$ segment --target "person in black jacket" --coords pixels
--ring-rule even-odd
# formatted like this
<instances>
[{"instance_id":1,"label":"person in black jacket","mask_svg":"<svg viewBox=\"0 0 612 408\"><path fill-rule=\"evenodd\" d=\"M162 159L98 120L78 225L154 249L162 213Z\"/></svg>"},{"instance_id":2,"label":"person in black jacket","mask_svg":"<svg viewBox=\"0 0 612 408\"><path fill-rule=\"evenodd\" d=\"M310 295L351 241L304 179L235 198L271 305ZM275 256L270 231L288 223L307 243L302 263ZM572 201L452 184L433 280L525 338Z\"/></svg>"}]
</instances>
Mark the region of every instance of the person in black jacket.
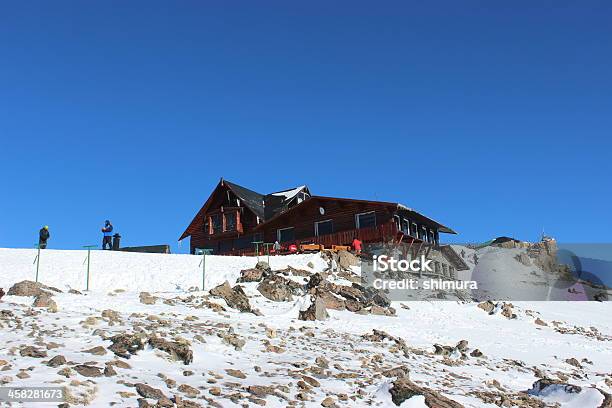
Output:
<instances>
[{"instance_id":1,"label":"person in black jacket","mask_svg":"<svg viewBox=\"0 0 612 408\"><path fill-rule=\"evenodd\" d=\"M49 227L45 225L45 226L40 229L39 234L39 248L42 249L46 249L47 245L47 240L50 238Z\"/></svg>"},{"instance_id":2,"label":"person in black jacket","mask_svg":"<svg viewBox=\"0 0 612 408\"><path fill-rule=\"evenodd\" d=\"M112 235L113 227L110 221L106 219L104 227L102 229L103 234L103 238L102 249L105 250L107 249L110 250L112 249Z\"/></svg>"}]
</instances>

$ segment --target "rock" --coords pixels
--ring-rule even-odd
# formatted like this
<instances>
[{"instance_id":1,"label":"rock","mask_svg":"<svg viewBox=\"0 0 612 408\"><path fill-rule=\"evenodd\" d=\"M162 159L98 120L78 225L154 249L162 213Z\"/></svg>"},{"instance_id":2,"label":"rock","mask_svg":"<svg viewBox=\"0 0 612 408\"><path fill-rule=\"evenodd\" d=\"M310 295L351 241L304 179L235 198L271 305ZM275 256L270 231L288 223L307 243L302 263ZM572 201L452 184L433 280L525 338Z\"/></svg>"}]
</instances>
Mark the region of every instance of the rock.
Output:
<instances>
[{"instance_id":1,"label":"rock","mask_svg":"<svg viewBox=\"0 0 612 408\"><path fill-rule=\"evenodd\" d=\"M483 302L479 304L478 303L478 308L480 308L489 314L491 314L494 312L495 308L495 305L491 300Z\"/></svg>"},{"instance_id":2,"label":"rock","mask_svg":"<svg viewBox=\"0 0 612 408\"><path fill-rule=\"evenodd\" d=\"M309 308L303 311L300 311L298 317L299 320L326 320L329 316L326 309L324 301L319 297L315 297L311 304Z\"/></svg>"},{"instance_id":3,"label":"rock","mask_svg":"<svg viewBox=\"0 0 612 408\"><path fill-rule=\"evenodd\" d=\"M0 301L5 294L6 294L3 289L4 288L0 288Z\"/></svg>"},{"instance_id":4,"label":"rock","mask_svg":"<svg viewBox=\"0 0 612 408\"><path fill-rule=\"evenodd\" d=\"M107 353L106 349L104 347L100 346L97 346L90 349L84 350L82 352L91 354L99 356L106 355Z\"/></svg>"},{"instance_id":5,"label":"rock","mask_svg":"<svg viewBox=\"0 0 612 408\"><path fill-rule=\"evenodd\" d=\"M246 377L246 376L242 371L234 369L226 369L225 372L229 375L236 378L245 379Z\"/></svg>"},{"instance_id":6,"label":"rock","mask_svg":"<svg viewBox=\"0 0 612 408\"><path fill-rule=\"evenodd\" d=\"M16 373L16 377L20 379L25 379L30 378L30 376L27 372L23 371L20 371L17 375Z\"/></svg>"},{"instance_id":7,"label":"rock","mask_svg":"<svg viewBox=\"0 0 612 408\"><path fill-rule=\"evenodd\" d=\"M483 353L478 349L474 349L470 354L470 356L478 358L483 356Z\"/></svg>"},{"instance_id":8,"label":"rock","mask_svg":"<svg viewBox=\"0 0 612 408\"><path fill-rule=\"evenodd\" d=\"M349 252L345 250L340 250L342 251L338 251L338 265L343 269L350 269L350 267L359 265L359 260L356 256Z\"/></svg>"},{"instance_id":9,"label":"rock","mask_svg":"<svg viewBox=\"0 0 612 408\"><path fill-rule=\"evenodd\" d=\"M45 292L42 293L36 296L32 306L34 307L38 307L49 308L49 309L57 311L57 306L56 302L52 299L50 294Z\"/></svg>"},{"instance_id":10,"label":"rock","mask_svg":"<svg viewBox=\"0 0 612 408\"><path fill-rule=\"evenodd\" d=\"M174 407L174 403L170 399L166 397L163 397L158 399L156 404L156 408L160 407L163 408L170 408Z\"/></svg>"},{"instance_id":11,"label":"rock","mask_svg":"<svg viewBox=\"0 0 612 408\"><path fill-rule=\"evenodd\" d=\"M302 379L311 386L317 388L315 387L320 387L320 382L318 381L314 378L309 376L304 375L303 374Z\"/></svg>"},{"instance_id":12,"label":"rock","mask_svg":"<svg viewBox=\"0 0 612 408\"><path fill-rule=\"evenodd\" d=\"M399 366L382 372L382 375L386 377L406 378L410 377L409 376L410 371L408 367L406 366Z\"/></svg>"},{"instance_id":13,"label":"rock","mask_svg":"<svg viewBox=\"0 0 612 408\"><path fill-rule=\"evenodd\" d=\"M468 347L468 343L469 344L467 340L460 340L455 347L458 351L463 352L467 351Z\"/></svg>"},{"instance_id":14,"label":"rock","mask_svg":"<svg viewBox=\"0 0 612 408\"><path fill-rule=\"evenodd\" d=\"M325 279L321 273L317 272L311 276L307 284L306 285L306 290L311 290L309 289L315 288L319 286L324 282L325 282Z\"/></svg>"},{"instance_id":15,"label":"rock","mask_svg":"<svg viewBox=\"0 0 612 408\"><path fill-rule=\"evenodd\" d=\"M578 368L582 368L582 367L579 361L575 358L570 358L565 360L566 363Z\"/></svg>"},{"instance_id":16,"label":"rock","mask_svg":"<svg viewBox=\"0 0 612 408\"><path fill-rule=\"evenodd\" d=\"M434 355L449 356L454 350L454 348L450 346L446 346L438 344L434 344L433 346L435 350L434 351Z\"/></svg>"},{"instance_id":17,"label":"rock","mask_svg":"<svg viewBox=\"0 0 612 408\"><path fill-rule=\"evenodd\" d=\"M274 387L268 386L255 385L251 385L247 387L247 391L252 394L259 397L264 397L268 395L276 395L276 391Z\"/></svg>"},{"instance_id":18,"label":"rock","mask_svg":"<svg viewBox=\"0 0 612 408\"><path fill-rule=\"evenodd\" d=\"M186 365L190 364L193 360L193 353L188 344L184 342L170 341L166 340L162 338L155 337L151 337L148 341L149 345L156 349L162 350L171 355L172 360L178 360L182 361Z\"/></svg>"},{"instance_id":19,"label":"rock","mask_svg":"<svg viewBox=\"0 0 612 408\"><path fill-rule=\"evenodd\" d=\"M71 289L67 292L70 294L82 295L82 292L79 291L75 289Z\"/></svg>"},{"instance_id":20,"label":"rock","mask_svg":"<svg viewBox=\"0 0 612 408\"><path fill-rule=\"evenodd\" d=\"M60 355L56 355L50 360L45 364L51 367L58 367L67 363L67 361L64 356Z\"/></svg>"},{"instance_id":21,"label":"rock","mask_svg":"<svg viewBox=\"0 0 612 408\"><path fill-rule=\"evenodd\" d=\"M321 298L325 305L327 309L342 310L346 309L345 301L337 296L328 291L320 290L315 294L320 298Z\"/></svg>"},{"instance_id":22,"label":"rock","mask_svg":"<svg viewBox=\"0 0 612 408\"><path fill-rule=\"evenodd\" d=\"M86 377L100 377L102 376L102 372L100 368L94 366L82 364L83 365L78 365L74 366L74 370L78 373Z\"/></svg>"},{"instance_id":23,"label":"rock","mask_svg":"<svg viewBox=\"0 0 612 408\"><path fill-rule=\"evenodd\" d=\"M464 408L462 404L445 397L436 391L423 387L419 386L406 378L401 378L392 382L393 386L389 391L392 397L392 400L395 405L400 406L405 401L417 395L425 396L425 406L432 408Z\"/></svg>"},{"instance_id":24,"label":"rock","mask_svg":"<svg viewBox=\"0 0 612 408\"><path fill-rule=\"evenodd\" d=\"M47 357L47 353L45 350L41 350L33 346L22 346L20 349L20 355L23 357L43 358Z\"/></svg>"},{"instance_id":25,"label":"rock","mask_svg":"<svg viewBox=\"0 0 612 408\"><path fill-rule=\"evenodd\" d=\"M217 335L227 344L234 347L236 351L240 351L246 343L246 341L237 335L233 333L230 333L222 332Z\"/></svg>"},{"instance_id":26,"label":"rock","mask_svg":"<svg viewBox=\"0 0 612 408\"><path fill-rule=\"evenodd\" d=\"M250 269L242 270L240 273L241 275L237 282L241 283L246 282L257 282L261 281L264 277L264 271L260 269L252 268L254 269Z\"/></svg>"},{"instance_id":27,"label":"rock","mask_svg":"<svg viewBox=\"0 0 612 408\"><path fill-rule=\"evenodd\" d=\"M517 317L517 315L513 313L513 305L510 303L504 303L502 307L502 309L501 314L507 318L510 319L516 319Z\"/></svg>"},{"instance_id":28,"label":"rock","mask_svg":"<svg viewBox=\"0 0 612 408\"><path fill-rule=\"evenodd\" d=\"M141 383L137 383L135 386L137 392L141 397L145 398L149 398L153 399L158 400L162 398L166 398L166 397L161 390L152 387L146 384Z\"/></svg>"},{"instance_id":29,"label":"rock","mask_svg":"<svg viewBox=\"0 0 612 408\"><path fill-rule=\"evenodd\" d=\"M262 272L270 273L271 271L271 269L268 263L264 261L260 261L256 263L255 269L258 269L264 271Z\"/></svg>"},{"instance_id":30,"label":"rock","mask_svg":"<svg viewBox=\"0 0 612 408\"><path fill-rule=\"evenodd\" d=\"M24 280L13 285L9 290L7 294L15 296L37 296L45 294L52 295L52 292L61 293L59 289L53 287L49 287L40 283L32 282L34 281Z\"/></svg>"},{"instance_id":31,"label":"rock","mask_svg":"<svg viewBox=\"0 0 612 408\"><path fill-rule=\"evenodd\" d=\"M331 397L327 397L321 402L321 406L328 408L334 407L336 406L335 403L334 399Z\"/></svg>"},{"instance_id":32,"label":"rock","mask_svg":"<svg viewBox=\"0 0 612 408\"><path fill-rule=\"evenodd\" d=\"M232 288L227 280L224 283L210 290L210 293L212 296L219 297L225 300L228 306L238 310L242 312L246 312L255 313L251 308L248 298L244 292L241 286L237 285L233 288Z\"/></svg>"},{"instance_id":33,"label":"rock","mask_svg":"<svg viewBox=\"0 0 612 408\"><path fill-rule=\"evenodd\" d=\"M114 369L112 365L108 365L107 363L103 372L103 373L105 377L109 377L116 376L117 374L116 370Z\"/></svg>"},{"instance_id":34,"label":"rock","mask_svg":"<svg viewBox=\"0 0 612 408\"><path fill-rule=\"evenodd\" d=\"M181 384L178 388L179 391L185 394L189 397L191 398L195 398L200 394L200 390L196 388L186 384Z\"/></svg>"},{"instance_id":35,"label":"rock","mask_svg":"<svg viewBox=\"0 0 612 408\"><path fill-rule=\"evenodd\" d=\"M218 387L214 386L216 387L212 387L209 389L209 393L214 396L218 396L221 395L221 391L220 387Z\"/></svg>"},{"instance_id":36,"label":"rock","mask_svg":"<svg viewBox=\"0 0 612 408\"><path fill-rule=\"evenodd\" d=\"M322 368L329 368L329 361L324 357L320 356L315 359L315 363L318 364L316 365Z\"/></svg>"},{"instance_id":37,"label":"rock","mask_svg":"<svg viewBox=\"0 0 612 408\"><path fill-rule=\"evenodd\" d=\"M548 326L548 324L539 318L536 318L535 322L533 322L537 325L544 326Z\"/></svg>"},{"instance_id":38,"label":"rock","mask_svg":"<svg viewBox=\"0 0 612 408\"><path fill-rule=\"evenodd\" d=\"M311 268L309 269L314 269L315 267L314 263L311 261L310 260L307 264L307 267Z\"/></svg>"},{"instance_id":39,"label":"rock","mask_svg":"<svg viewBox=\"0 0 612 408\"><path fill-rule=\"evenodd\" d=\"M109 339L113 343L111 346L107 347L118 356L129 359L131 356L144 348L145 341L142 334L121 334L113 336Z\"/></svg>"},{"instance_id":40,"label":"rock","mask_svg":"<svg viewBox=\"0 0 612 408\"><path fill-rule=\"evenodd\" d=\"M139 296L140 303L142 303L147 305L151 305L155 304L158 298L154 296L147 292L141 292Z\"/></svg>"},{"instance_id":41,"label":"rock","mask_svg":"<svg viewBox=\"0 0 612 408\"><path fill-rule=\"evenodd\" d=\"M59 375L63 376L67 378L70 378L72 374L72 370L68 367L66 367L61 369L56 373Z\"/></svg>"},{"instance_id":42,"label":"rock","mask_svg":"<svg viewBox=\"0 0 612 408\"><path fill-rule=\"evenodd\" d=\"M101 316L112 321L116 321L120 320L120 313L114 310L110 309L106 309L102 311Z\"/></svg>"},{"instance_id":43,"label":"rock","mask_svg":"<svg viewBox=\"0 0 612 408\"><path fill-rule=\"evenodd\" d=\"M300 285L293 281L280 275L273 275L265 279L257 286L257 290L265 297L270 300L278 302L287 301L292 301L293 298L292 294L299 293L301 288Z\"/></svg>"}]
</instances>

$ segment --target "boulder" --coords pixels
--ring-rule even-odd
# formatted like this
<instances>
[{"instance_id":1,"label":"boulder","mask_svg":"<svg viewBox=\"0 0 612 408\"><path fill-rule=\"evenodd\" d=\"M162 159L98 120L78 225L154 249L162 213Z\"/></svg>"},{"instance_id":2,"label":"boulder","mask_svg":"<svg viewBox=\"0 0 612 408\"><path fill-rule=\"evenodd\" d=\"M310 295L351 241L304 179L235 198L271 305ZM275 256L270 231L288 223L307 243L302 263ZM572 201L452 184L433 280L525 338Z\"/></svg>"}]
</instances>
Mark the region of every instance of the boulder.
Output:
<instances>
[{"instance_id":1,"label":"boulder","mask_svg":"<svg viewBox=\"0 0 612 408\"><path fill-rule=\"evenodd\" d=\"M46 364L47 366L54 367L58 367L67 363L67 361L64 356L60 355L56 355L56 356L49 360Z\"/></svg>"},{"instance_id":2,"label":"boulder","mask_svg":"<svg viewBox=\"0 0 612 408\"><path fill-rule=\"evenodd\" d=\"M293 281L280 275L272 275L263 280L257 287L258 291L265 297L270 300L279 302L286 301L292 301L293 298L292 294L298 294L301 290L301 286Z\"/></svg>"},{"instance_id":3,"label":"boulder","mask_svg":"<svg viewBox=\"0 0 612 408\"><path fill-rule=\"evenodd\" d=\"M425 406L432 408L463 408L463 405L446 397L445 397L438 392L418 385L404 377L398 379L393 382L393 386L389 391L391 395L393 403L398 406L402 405L403 402L415 396L419 395L425 397Z\"/></svg>"},{"instance_id":4,"label":"boulder","mask_svg":"<svg viewBox=\"0 0 612 408\"><path fill-rule=\"evenodd\" d=\"M94 366L82 364L74 366L74 370L78 373L86 377L101 377L103 374L100 368Z\"/></svg>"},{"instance_id":5,"label":"boulder","mask_svg":"<svg viewBox=\"0 0 612 408\"><path fill-rule=\"evenodd\" d=\"M258 269L266 273L267 274L271 273L271 269L268 263L264 261L260 261L256 263L255 269Z\"/></svg>"},{"instance_id":6,"label":"boulder","mask_svg":"<svg viewBox=\"0 0 612 408\"><path fill-rule=\"evenodd\" d=\"M343 269L350 269L350 267L359 265L359 260L356 256L349 252L345 250L340 250L342 251L338 251L338 265Z\"/></svg>"},{"instance_id":7,"label":"boulder","mask_svg":"<svg viewBox=\"0 0 612 408\"><path fill-rule=\"evenodd\" d=\"M303 311L300 311L298 316L299 320L312 320L310 321L319 320L326 320L329 316L325 306L325 302L319 297L315 297L311 304L309 308Z\"/></svg>"},{"instance_id":8,"label":"boulder","mask_svg":"<svg viewBox=\"0 0 612 408\"><path fill-rule=\"evenodd\" d=\"M228 306L243 312L257 313L251 308L248 298L244 292L241 286L237 285L232 288L227 280L224 283L210 290L210 293L212 296L219 297L225 300Z\"/></svg>"},{"instance_id":9,"label":"boulder","mask_svg":"<svg viewBox=\"0 0 612 408\"><path fill-rule=\"evenodd\" d=\"M32 305L34 307L39 307L48 308L52 310L57 310L57 306L56 302L52 299L50 294L45 292L42 292L42 293L36 296L34 301Z\"/></svg>"},{"instance_id":10,"label":"boulder","mask_svg":"<svg viewBox=\"0 0 612 408\"><path fill-rule=\"evenodd\" d=\"M39 349L33 346L22 346L20 349L20 355L23 357L43 358L47 357L47 352L44 350Z\"/></svg>"},{"instance_id":11,"label":"boulder","mask_svg":"<svg viewBox=\"0 0 612 408\"><path fill-rule=\"evenodd\" d=\"M140 350L144 348L146 337L141 334L120 334L109 338L112 343L108 348L116 354L117 356L130 359L129 358Z\"/></svg>"},{"instance_id":12,"label":"boulder","mask_svg":"<svg viewBox=\"0 0 612 408\"><path fill-rule=\"evenodd\" d=\"M137 383L135 386L137 392L141 397L145 398L149 398L153 399L158 400L162 398L166 398L166 397L161 390L152 387L146 384L141 383Z\"/></svg>"},{"instance_id":13,"label":"boulder","mask_svg":"<svg viewBox=\"0 0 612 408\"><path fill-rule=\"evenodd\" d=\"M260 269L254 268L253 269L249 269L243 270L240 272L241 276L240 277L237 281L238 283L251 282L260 282L264 277L264 271Z\"/></svg>"},{"instance_id":14,"label":"boulder","mask_svg":"<svg viewBox=\"0 0 612 408\"><path fill-rule=\"evenodd\" d=\"M186 365L190 364L193 360L193 353L189 346L186 342L169 341L162 338L156 337L151 337L148 341L149 345L154 348L161 350L169 354L173 360L180 360Z\"/></svg>"},{"instance_id":15,"label":"boulder","mask_svg":"<svg viewBox=\"0 0 612 408\"><path fill-rule=\"evenodd\" d=\"M61 293L59 289L47 286L40 283L35 282L26 280L14 284L9 290L7 294L15 296L37 296L45 294L50 295L54 292Z\"/></svg>"}]
</instances>

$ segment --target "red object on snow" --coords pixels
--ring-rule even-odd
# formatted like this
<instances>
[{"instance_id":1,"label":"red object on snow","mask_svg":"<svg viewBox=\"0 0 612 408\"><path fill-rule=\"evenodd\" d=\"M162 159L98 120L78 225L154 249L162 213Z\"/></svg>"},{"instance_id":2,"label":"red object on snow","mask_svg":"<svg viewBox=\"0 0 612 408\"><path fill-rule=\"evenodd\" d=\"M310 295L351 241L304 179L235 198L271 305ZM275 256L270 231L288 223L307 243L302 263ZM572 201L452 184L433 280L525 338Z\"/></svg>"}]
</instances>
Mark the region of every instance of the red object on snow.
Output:
<instances>
[{"instance_id":1,"label":"red object on snow","mask_svg":"<svg viewBox=\"0 0 612 408\"><path fill-rule=\"evenodd\" d=\"M355 252L361 252L362 248L362 243L359 239L355 238L352 243L352 246Z\"/></svg>"}]
</instances>

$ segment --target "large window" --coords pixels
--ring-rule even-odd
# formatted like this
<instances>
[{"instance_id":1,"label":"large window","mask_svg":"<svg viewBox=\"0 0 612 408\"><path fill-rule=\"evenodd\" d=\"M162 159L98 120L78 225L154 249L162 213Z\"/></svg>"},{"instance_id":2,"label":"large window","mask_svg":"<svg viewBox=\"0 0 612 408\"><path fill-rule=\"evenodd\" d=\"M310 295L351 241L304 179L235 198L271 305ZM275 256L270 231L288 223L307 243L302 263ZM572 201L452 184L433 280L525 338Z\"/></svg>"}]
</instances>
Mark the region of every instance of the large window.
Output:
<instances>
[{"instance_id":1,"label":"large window","mask_svg":"<svg viewBox=\"0 0 612 408\"><path fill-rule=\"evenodd\" d=\"M294 239L294 229L295 228L291 227L290 228L286 228L277 230L277 238L279 242L286 242L293 241Z\"/></svg>"},{"instance_id":2,"label":"large window","mask_svg":"<svg viewBox=\"0 0 612 408\"><path fill-rule=\"evenodd\" d=\"M228 231L232 231L236 230L236 222L237 218L235 212L230 212L232 213L225 213L225 230Z\"/></svg>"},{"instance_id":3,"label":"large window","mask_svg":"<svg viewBox=\"0 0 612 408\"><path fill-rule=\"evenodd\" d=\"M324 221L317 222L314 224L315 232L315 236L318 236L330 234L334 232L333 229L333 221L331 220L326 220Z\"/></svg>"},{"instance_id":4,"label":"large window","mask_svg":"<svg viewBox=\"0 0 612 408\"><path fill-rule=\"evenodd\" d=\"M372 211L370 212L357 214L355 217L356 228L360 229L362 228L375 227L376 225L376 218L375 213L376 212Z\"/></svg>"},{"instance_id":5,"label":"large window","mask_svg":"<svg viewBox=\"0 0 612 408\"><path fill-rule=\"evenodd\" d=\"M212 216L211 214L212 233L215 234L222 232L222 226L221 215L219 214L213 214Z\"/></svg>"},{"instance_id":6,"label":"large window","mask_svg":"<svg viewBox=\"0 0 612 408\"><path fill-rule=\"evenodd\" d=\"M404 218L402 220L402 229L401 227L402 232L406 235L410 235L410 222L408 219Z\"/></svg>"}]
</instances>

